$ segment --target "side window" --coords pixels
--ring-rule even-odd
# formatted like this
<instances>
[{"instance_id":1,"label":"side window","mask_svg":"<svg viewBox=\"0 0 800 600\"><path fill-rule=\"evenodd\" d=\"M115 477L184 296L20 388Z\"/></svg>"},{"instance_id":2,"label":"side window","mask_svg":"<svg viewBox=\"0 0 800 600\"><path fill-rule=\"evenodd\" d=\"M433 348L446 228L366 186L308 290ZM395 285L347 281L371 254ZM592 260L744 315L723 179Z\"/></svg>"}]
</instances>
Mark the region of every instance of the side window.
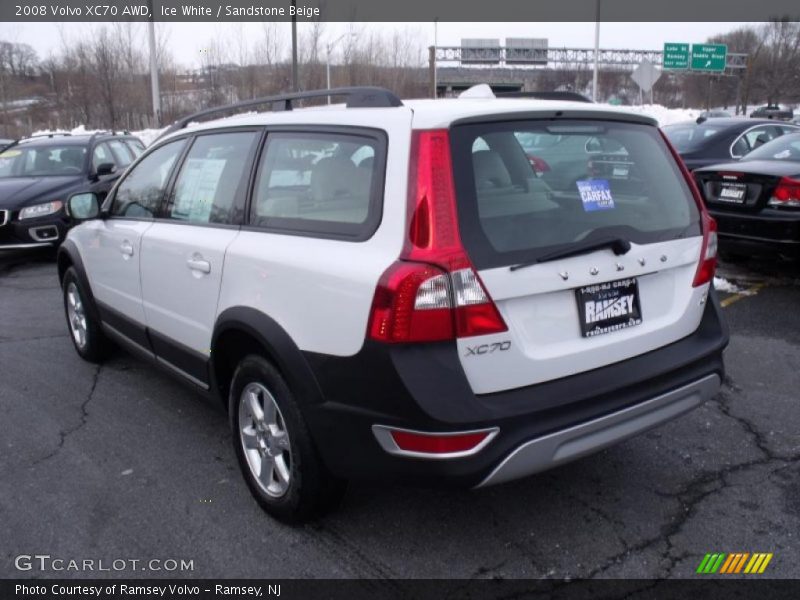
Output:
<instances>
[{"instance_id":1,"label":"side window","mask_svg":"<svg viewBox=\"0 0 800 600\"><path fill-rule=\"evenodd\" d=\"M108 143L116 159L117 166L126 167L133 161L133 156L125 145L120 140L110 140Z\"/></svg>"},{"instance_id":2,"label":"side window","mask_svg":"<svg viewBox=\"0 0 800 600\"><path fill-rule=\"evenodd\" d=\"M764 126L753 129L745 134L745 137L748 143L750 150L752 150L774 139L778 135L775 127L769 126Z\"/></svg>"},{"instance_id":3,"label":"side window","mask_svg":"<svg viewBox=\"0 0 800 600\"><path fill-rule=\"evenodd\" d=\"M127 139L124 142L131 152L135 159L139 157L143 153L145 149L144 145L137 140Z\"/></svg>"},{"instance_id":4,"label":"side window","mask_svg":"<svg viewBox=\"0 0 800 600\"><path fill-rule=\"evenodd\" d=\"M739 157L743 156L749 152L751 148L750 147L746 137L742 134L736 141L733 145L731 151L732 157Z\"/></svg>"},{"instance_id":5,"label":"side window","mask_svg":"<svg viewBox=\"0 0 800 600\"><path fill-rule=\"evenodd\" d=\"M234 212L237 205L242 206L247 184L248 167L260 134L252 131L203 135L196 138L182 166L167 207L166 216L172 219L202 223L234 223Z\"/></svg>"},{"instance_id":6,"label":"side window","mask_svg":"<svg viewBox=\"0 0 800 600\"><path fill-rule=\"evenodd\" d=\"M186 143L185 138L168 143L153 151L129 172L119 185L116 191L110 211L112 216L118 216L152 218L157 211L172 167Z\"/></svg>"},{"instance_id":7,"label":"side window","mask_svg":"<svg viewBox=\"0 0 800 600\"><path fill-rule=\"evenodd\" d=\"M96 171L101 164L106 163L117 164L107 144L105 143L100 143L95 148L92 155L92 170Z\"/></svg>"},{"instance_id":8,"label":"side window","mask_svg":"<svg viewBox=\"0 0 800 600\"><path fill-rule=\"evenodd\" d=\"M259 170L251 212L251 225L303 233L339 236L359 240L368 239L377 227L380 217L386 146L382 138L370 135L330 133L269 133L267 145L260 159Z\"/></svg>"}]
</instances>

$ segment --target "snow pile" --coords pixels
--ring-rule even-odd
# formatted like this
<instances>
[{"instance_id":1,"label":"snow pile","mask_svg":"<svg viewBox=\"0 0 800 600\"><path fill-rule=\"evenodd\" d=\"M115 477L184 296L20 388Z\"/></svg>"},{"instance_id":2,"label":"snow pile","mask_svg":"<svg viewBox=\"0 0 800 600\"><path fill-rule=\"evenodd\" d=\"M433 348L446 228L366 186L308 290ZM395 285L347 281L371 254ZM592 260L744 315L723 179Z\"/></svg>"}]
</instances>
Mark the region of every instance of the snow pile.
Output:
<instances>
[{"instance_id":1,"label":"snow pile","mask_svg":"<svg viewBox=\"0 0 800 600\"><path fill-rule=\"evenodd\" d=\"M672 109L656 104L647 104L639 106L618 106L613 108L621 108L627 111L646 115L656 119L660 127L670 124L683 121L696 120L703 111L699 109ZM611 105L602 105L607 106L611 107Z\"/></svg>"},{"instance_id":2,"label":"snow pile","mask_svg":"<svg viewBox=\"0 0 800 600\"><path fill-rule=\"evenodd\" d=\"M730 293L735 294L742 293L744 290L736 285L723 278L715 276L714 279L714 286L717 291Z\"/></svg>"},{"instance_id":3,"label":"snow pile","mask_svg":"<svg viewBox=\"0 0 800 600\"><path fill-rule=\"evenodd\" d=\"M58 133L68 133L72 135L90 135L99 132L108 130L96 129L87 129L84 125L80 125L70 130L41 130L35 131L32 135L37 136ZM165 128L161 129L147 129L139 131L133 131L129 133L138 138L147 146L157 139L163 132Z\"/></svg>"}]
</instances>

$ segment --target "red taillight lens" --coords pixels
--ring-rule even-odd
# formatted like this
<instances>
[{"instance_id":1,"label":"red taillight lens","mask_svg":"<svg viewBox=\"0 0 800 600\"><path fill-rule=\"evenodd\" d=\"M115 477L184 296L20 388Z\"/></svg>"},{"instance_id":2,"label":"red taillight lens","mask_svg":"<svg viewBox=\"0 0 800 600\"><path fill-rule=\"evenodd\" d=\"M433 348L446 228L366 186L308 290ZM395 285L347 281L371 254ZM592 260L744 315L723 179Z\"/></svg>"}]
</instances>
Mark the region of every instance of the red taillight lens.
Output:
<instances>
[{"instance_id":1,"label":"red taillight lens","mask_svg":"<svg viewBox=\"0 0 800 600\"><path fill-rule=\"evenodd\" d=\"M399 430L390 430L391 436L397 446L401 451L435 455L442 455L468 452L474 450L492 434L492 430L486 431L451 434L433 434L421 433Z\"/></svg>"},{"instance_id":2,"label":"red taillight lens","mask_svg":"<svg viewBox=\"0 0 800 600\"><path fill-rule=\"evenodd\" d=\"M412 141L409 187L409 232L400 260L385 272L376 290L369 326L369 334L372 339L387 342L411 342L434 341L507 331L507 327L476 273L462 245L460 238L448 132L444 130L415 131Z\"/></svg>"},{"instance_id":3,"label":"red taillight lens","mask_svg":"<svg viewBox=\"0 0 800 600\"><path fill-rule=\"evenodd\" d=\"M708 215L703 215L704 221L703 229L704 233L700 262L697 269L693 283L693 288L708 283L713 279L717 264L717 250L718 242L716 221Z\"/></svg>"},{"instance_id":4,"label":"red taillight lens","mask_svg":"<svg viewBox=\"0 0 800 600\"><path fill-rule=\"evenodd\" d=\"M700 213L703 238L699 262L693 283L693 288L710 282L713 278L717 263L717 248L718 244L717 233L717 225L713 218L709 215L696 182L678 153L672 145L666 135L660 131L662 139L670 151L680 170L691 192Z\"/></svg>"},{"instance_id":5,"label":"red taillight lens","mask_svg":"<svg viewBox=\"0 0 800 600\"><path fill-rule=\"evenodd\" d=\"M454 335L453 319L451 313L451 303L446 274L440 269L429 265L397 262L385 272L375 292L371 313L369 336L374 340L392 343L418 341L435 341L452 339ZM422 308L417 308L417 298L421 298Z\"/></svg>"},{"instance_id":6,"label":"red taillight lens","mask_svg":"<svg viewBox=\"0 0 800 600\"><path fill-rule=\"evenodd\" d=\"M785 177L782 177L779 181L768 203L771 206L800 207L800 181Z\"/></svg>"},{"instance_id":7,"label":"red taillight lens","mask_svg":"<svg viewBox=\"0 0 800 600\"><path fill-rule=\"evenodd\" d=\"M526 154L527 158L530 164L537 173L541 173L545 172L550 171L550 166L545 160L541 158L531 154Z\"/></svg>"}]
</instances>

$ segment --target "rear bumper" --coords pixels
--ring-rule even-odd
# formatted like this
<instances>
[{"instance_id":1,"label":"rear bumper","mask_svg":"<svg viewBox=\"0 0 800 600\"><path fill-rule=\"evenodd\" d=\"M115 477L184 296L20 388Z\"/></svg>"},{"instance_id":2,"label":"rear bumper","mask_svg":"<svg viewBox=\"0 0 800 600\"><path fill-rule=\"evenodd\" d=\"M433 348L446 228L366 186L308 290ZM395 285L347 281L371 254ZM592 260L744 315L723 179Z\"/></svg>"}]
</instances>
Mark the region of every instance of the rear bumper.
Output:
<instances>
[{"instance_id":1,"label":"rear bumper","mask_svg":"<svg viewBox=\"0 0 800 600\"><path fill-rule=\"evenodd\" d=\"M358 355L345 358L306 354L326 401L304 407L305 417L323 459L331 471L344 478L402 481L409 483L474 487L498 482L540 471L602 448L683 414L714 394L724 375L722 353L728 341L728 332L715 296L712 292L699 328L691 335L672 344L625 361L550 382L494 394L474 395L468 385L454 344L447 343L405 347L367 344ZM373 425L427 432L460 432L497 427L498 433L482 450L469 456L436 460L390 454L380 445L373 432Z\"/></svg>"},{"instance_id":2,"label":"rear bumper","mask_svg":"<svg viewBox=\"0 0 800 600\"><path fill-rule=\"evenodd\" d=\"M720 244L725 247L750 252L755 252L767 250L790 253L800 253L800 211L796 214L788 214L784 211L780 211L772 209L764 209L757 214L739 214L728 211L714 210L713 208L708 211L717 221Z\"/></svg>"},{"instance_id":3,"label":"rear bumper","mask_svg":"<svg viewBox=\"0 0 800 600\"><path fill-rule=\"evenodd\" d=\"M551 468L605 448L671 420L698 406L716 394L721 384L719 375L711 374L696 381L625 409L561 431L529 441L518 447L499 464L477 487L481 487L502 483L530 475Z\"/></svg>"}]
</instances>

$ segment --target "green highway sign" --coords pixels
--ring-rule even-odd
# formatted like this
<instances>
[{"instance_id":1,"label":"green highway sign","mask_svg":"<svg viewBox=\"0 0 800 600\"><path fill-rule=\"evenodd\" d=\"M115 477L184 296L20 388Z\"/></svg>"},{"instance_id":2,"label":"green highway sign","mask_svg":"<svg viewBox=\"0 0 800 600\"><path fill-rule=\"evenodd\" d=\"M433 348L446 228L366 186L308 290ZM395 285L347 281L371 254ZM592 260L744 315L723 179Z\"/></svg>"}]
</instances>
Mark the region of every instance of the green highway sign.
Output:
<instances>
[{"instance_id":1,"label":"green highway sign","mask_svg":"<svg viewBox=\"0 0 800 600\"><path fill-rule=\"evenodd\" d=\"M681 43L670 43L664 43L662 67L665 69L689 69L689 44Z\"/></svg>"},{"instance_id":2,"label":"green highway sign","mask_svg":"<svg viewBox=\"0 0 800 600\"><path fill-rule=\"evenodd\" d=\"M726 63L727 53L727 46L724 44L693 44L691 55L691 69L694 70L720 72L724 71Z\"/></svg>"}]
</instances>

